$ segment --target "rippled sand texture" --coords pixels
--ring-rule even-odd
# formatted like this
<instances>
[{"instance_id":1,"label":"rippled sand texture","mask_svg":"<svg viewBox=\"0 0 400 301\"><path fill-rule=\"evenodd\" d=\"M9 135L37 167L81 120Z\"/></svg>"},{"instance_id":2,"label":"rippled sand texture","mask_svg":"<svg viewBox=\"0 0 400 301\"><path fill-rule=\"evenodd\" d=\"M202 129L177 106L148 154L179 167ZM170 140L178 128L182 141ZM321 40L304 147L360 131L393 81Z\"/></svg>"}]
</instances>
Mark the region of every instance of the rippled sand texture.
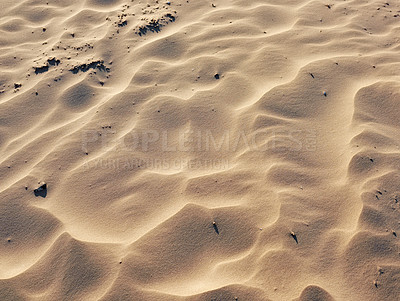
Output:
<instances>
[{"instance_id":1,"label":"rippled sand texture","mask_svg":"<svg viewBox=\"0 0 400 301\"><path fill-rule=\"evenodd\" d=\"M396 1L344 1L284 0L246 1L242 0L184 1L72 0L1 0L0 25L0 300L187 300L361 300L399 300L400 292L400 109L400 3ZM35 196L34 190L45 182L47 195Z\"/></svg>"}]
</instances>

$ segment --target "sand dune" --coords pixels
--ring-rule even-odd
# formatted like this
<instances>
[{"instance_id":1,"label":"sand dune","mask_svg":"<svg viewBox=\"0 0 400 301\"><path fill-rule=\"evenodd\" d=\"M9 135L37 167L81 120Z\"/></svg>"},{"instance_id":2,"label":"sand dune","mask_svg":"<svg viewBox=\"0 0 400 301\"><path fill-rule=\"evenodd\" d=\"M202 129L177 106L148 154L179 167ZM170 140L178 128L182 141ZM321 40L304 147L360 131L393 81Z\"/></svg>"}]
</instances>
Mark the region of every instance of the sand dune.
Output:
<instances>
[{"instance_id":1,"label":"sand dune","mask_svg":"<svg viewBox=\"0 0 400 301\"><path fill-rule=\"evenodd\" d=\"M325 300L400 300L400 113L399 109L400 89L400 3L374 0L323 1L315 0L213 1L97 0L75 1L44 0L0 1L0 171L0 300L251 300Z\"/></svg>"}]
</instances>

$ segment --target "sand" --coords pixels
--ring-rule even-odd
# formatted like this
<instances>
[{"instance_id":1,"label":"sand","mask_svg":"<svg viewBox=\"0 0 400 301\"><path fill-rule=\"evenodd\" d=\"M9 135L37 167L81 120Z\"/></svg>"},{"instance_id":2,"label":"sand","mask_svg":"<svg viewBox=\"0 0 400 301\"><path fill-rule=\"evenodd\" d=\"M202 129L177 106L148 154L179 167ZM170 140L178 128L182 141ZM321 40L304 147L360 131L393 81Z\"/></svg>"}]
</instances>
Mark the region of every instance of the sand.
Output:
<instances>
[{"instance_id":1,"label":"sand","mask_svg":"<svg viewBox=\"0 0 400 301\"><path fill-rule=\"evenodd\" d=\"M400 5L399 1L362 0L295 0L233 1L77 0L1 0L0 5L0 300L103 300L224 300L311 300L392 301L400 299Z\"/></svg>"}]
</instances>

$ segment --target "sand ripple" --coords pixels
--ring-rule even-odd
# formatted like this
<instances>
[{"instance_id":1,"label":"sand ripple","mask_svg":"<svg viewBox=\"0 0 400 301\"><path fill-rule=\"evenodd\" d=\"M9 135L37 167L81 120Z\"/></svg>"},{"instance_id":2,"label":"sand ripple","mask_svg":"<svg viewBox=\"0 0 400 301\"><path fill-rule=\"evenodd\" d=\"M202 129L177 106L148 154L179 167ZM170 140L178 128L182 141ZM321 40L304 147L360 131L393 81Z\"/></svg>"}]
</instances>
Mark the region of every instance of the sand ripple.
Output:
<instances>
[{"instance_id":1,"label":"sand ripple","mask_svg":"<svg viewBox=\"0 0 400 301\"><path fill-rule=\"evenodd\" d=\"M0 22L0 200L0 300L212 300L397 300L399 296L400 124L399 103L399 3L378 1L336 1L332 4L314 0L224 1L142 1L104 0L70 1L3 1ZM35 197L33 190L45 182L48 186L46 197Z\"/></svg>"}]
</instances>

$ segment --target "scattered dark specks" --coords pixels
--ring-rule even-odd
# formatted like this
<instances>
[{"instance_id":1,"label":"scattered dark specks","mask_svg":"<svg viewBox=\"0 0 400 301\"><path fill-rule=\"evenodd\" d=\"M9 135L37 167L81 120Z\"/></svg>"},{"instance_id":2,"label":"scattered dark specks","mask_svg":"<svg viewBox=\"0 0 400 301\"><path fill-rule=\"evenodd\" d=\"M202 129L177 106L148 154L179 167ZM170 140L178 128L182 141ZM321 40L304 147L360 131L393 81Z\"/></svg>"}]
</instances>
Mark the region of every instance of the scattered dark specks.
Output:
<instances>
[{"instance_id":1,"label":"scattered dark specks","mask_svg":"<svg viewBox=\"0 0 400 301\"><path fill-rule=\"evenodd\" d=\"M290 234L293 239L295 240L296 244L298 244L298 242L297 235L292 231Z\"/></svg>"},{"instance_id":2,"label":"scattered dark specks","mask_svg":"<svg viewBox=\"0 0 400 301\"><path fill-rule=\"evenodd\" d=\"M217 225L215 221L213 221L212 225L213 223L213 227L216 233L219 234L219 230Z\"/></svg>"},{"instance_id":3,"label":"scattered dark specks","mask_svg":"<svg viewBox=\"0 0 400 301\"><path fill-rule=\"evenodd\" d=\"M218 73L214 75L215 79L217 79L217 81L220 77L220 75Z\"/></svg>"}]
</instances>

